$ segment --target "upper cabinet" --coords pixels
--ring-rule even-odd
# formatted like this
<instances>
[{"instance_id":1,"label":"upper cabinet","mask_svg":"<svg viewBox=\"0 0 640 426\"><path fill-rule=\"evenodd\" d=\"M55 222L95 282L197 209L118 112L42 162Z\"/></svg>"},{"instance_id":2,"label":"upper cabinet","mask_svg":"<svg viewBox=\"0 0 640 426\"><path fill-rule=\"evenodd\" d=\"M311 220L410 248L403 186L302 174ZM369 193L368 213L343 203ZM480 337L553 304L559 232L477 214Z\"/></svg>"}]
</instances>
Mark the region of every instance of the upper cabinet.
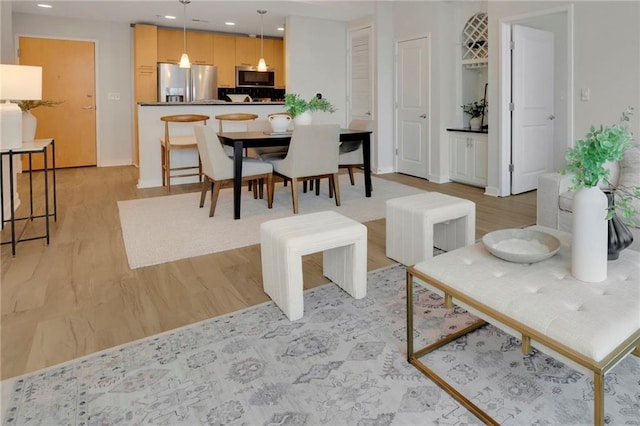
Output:
<instances>
[{"instance_id":1,"label":"upper cabinet","mask_svg":"<svg viewBox=\"0 0 640 426\"><path fill-rule=\"evenodd\" d=\"M256 66L259 58L257 58L259 46L258 39L254 37L236 37L236 65L243 66Z\"/></svg>"},{"instance_id":2,"label":"upper cabinet","mask_svg":"<svg viewBox=\"0 0 640 426\"><path fill-rule=\"evenodd\" d=\"M236 44L236 36L218 34L214 34L213 36L214 50L214 63L217 67L218 81L218 87L232 88L235 87Z\"/></svg>"},{"instance_id":3,"label":"upper cabinet","mask_svg":"<svg viewBox=\"0 0 640 426\"><path fill-rule=\"evenodd\" d=\"M462 46L463 52L462 63L468 68L474 68L487 67L488 61L488 14L480 12L472 16L467 22L463 30L463 39Z\"/></svg>"},{"instance_id":4,"label":"upper cabinet","mask_svg":"<svg viewBox=\"0 0 640 426\"><path fill-rule=\"evenodd\" d=\"M210 65L214 65L214 36L212 33L202 32L198 32L188 31L186 38L187 50L191 63L201 65L201 64Z\"/></svg>"},{"instance_id":5,"label":"upper cabinet","mask_svg":"<svg viewBox=\"0 0 640 426\"><path fill-rule=\"evenodd\" d=\"M285 74L284 47L284 41L274 40L273 51L273 58L272 63L267 62L267 64L275 70L275 82L276 88L285 88L286 75Z\"/></svg>"},{"instance_id":6,"label":"upper cabinet","mask_svg":"<svg viewBox=\"0 0 640 426\"><path fill-rule=\"evenodd\" d=\"M158 28L157 33L157 62L174 63L178 63L183 52L184 46L184 36L183 31Z\"/></svg>"}]
</instances>

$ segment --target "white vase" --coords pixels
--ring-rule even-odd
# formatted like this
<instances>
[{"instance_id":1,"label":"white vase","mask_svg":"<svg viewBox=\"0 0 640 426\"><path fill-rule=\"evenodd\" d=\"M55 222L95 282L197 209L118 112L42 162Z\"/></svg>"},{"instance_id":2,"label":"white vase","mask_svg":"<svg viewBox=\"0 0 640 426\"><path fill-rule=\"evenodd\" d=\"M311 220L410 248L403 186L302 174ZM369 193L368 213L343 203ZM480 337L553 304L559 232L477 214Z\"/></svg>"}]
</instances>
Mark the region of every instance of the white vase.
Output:
<instances>
[{"instance_id":1,"label":"white vase","mask_svg":"<svg viewBox=\"0 0 640 426\"><path fill-rule=\"evenodd\" d=\"M311 124L312 120L312 117L309 111L306 111L300 114L299 114L294 117L294 124L297 126L303 125L307 125Z\"/></svg>"},{"instance_id":2,"label":"white vase","mask_svg":"<svg viewBox=\"0 0 640 426\"><path fill-rule=\"evenodd\" d=\"M469 122L471 130L481 130L482 125L480 117L472 117Z\"/></svg>"},{"instance_id":3,"label":"white vase","mask_svg":"<svg viewBox=\"0 0 640 426\"><path fill-rule=\"evenodd\" d=\"M36 132L37 124L37 118L28 110L22 112L22 138L23 142L30 142L34 141Z\"/></svg>"},{"instance_id":4,"label":"white vase","mask_svg":"<svg viewBox=\"0 0 640 426\"><path fill-rule=\"evenodd\" d=\"M282 114L270 114L268 118L273 132L277 133L281 133L286 132L289 126L291 119L290 115Z\"/></svg>"},{"instance_id":5,"label":"white vase","mask_svg":"<svg viewBox=\"0 0 640 426\"><path fill-rule=\"evenodd\" d=\"M576 279L587 282L601 282L607 278L607 237L608 233L606 216L608 204L606 196L600 188L596 186L588 188L583 188L575 192L573 203L573 222L571 254L571 273Z\"/></svg>"}]
</instances>

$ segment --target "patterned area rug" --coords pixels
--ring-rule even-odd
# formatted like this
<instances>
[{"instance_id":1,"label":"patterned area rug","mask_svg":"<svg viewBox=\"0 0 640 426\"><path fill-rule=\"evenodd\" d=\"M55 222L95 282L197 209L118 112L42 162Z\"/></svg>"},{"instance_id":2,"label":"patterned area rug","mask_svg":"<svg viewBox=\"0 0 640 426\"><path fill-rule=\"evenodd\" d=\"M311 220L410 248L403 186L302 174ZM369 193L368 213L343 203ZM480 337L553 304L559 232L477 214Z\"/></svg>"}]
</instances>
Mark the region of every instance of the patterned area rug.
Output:
<instances>
[{"instance_id":1,"label":"patterned area rug","mask_svg":"<svg viewBox=\"0 0 640 426\"><path fill-rule=\"evenodd\" d=\"M254 199L249 191L242 191L241 220L233 220L233 189L229 188L221 190L213 219L208 216L210 204L208 197L203 208L199 208L200 193L191 193L118 202L123 237L129 265L133 269L217 252L259 243L259 226L264 221L293 215L290 188L278 183L274 196L273 209L267 209L266 200ZM420 189L372 177L373 192L369 199L364 196L363 174L357 173L355 186L350 185L348 174L340 175L341 206L337 207L333 199L328 198L328 184L325 179L321 183L321 196L316 196L314 191L303 193L299 189L299 213L303 214L326 210L334 210L361 223L385 217L386 199L421 193Z\"/></svg>"},{"instance_id":2,"label":"patterned area rug","mask_svg":"<svg viewBox=\"0 0 640 426\"><path fill-rule=\"evenodd\" d=\"M219 317L109 350L25 376L3 382L3 425L136 425L143 424L188 425L378 425L479 424L477 419L405 361L405 269L400 265L368 273L368 297L356 301L332 283L306 292L304 318L292 323L270 302L225 316ZM592 424L593 391L591 380L540 352L524 357L515 339L490 326L486 326L428 356L428 365L444 376L501 423L508 425L539 424ZM640 424L640 360L629 355L607 375L606 412L608 424ZM423 288L416 291L416 339L420 345L473 320L472 316L459 309L448 311L442 307L441 298Z\"/></svg>"}]
</instances>

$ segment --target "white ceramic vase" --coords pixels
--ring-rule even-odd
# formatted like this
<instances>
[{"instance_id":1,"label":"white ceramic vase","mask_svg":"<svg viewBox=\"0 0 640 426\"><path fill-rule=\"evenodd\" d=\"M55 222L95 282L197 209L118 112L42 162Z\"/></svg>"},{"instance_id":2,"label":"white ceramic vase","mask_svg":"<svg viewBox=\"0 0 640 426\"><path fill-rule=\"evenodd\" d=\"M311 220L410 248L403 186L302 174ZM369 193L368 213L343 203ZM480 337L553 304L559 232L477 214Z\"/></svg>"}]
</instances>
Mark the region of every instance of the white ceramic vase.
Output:
<instances>
[{"instance_id":1,"label":"white ceramic vase","mask_svg":"<svg viewBox=\"0 0 640 426\"><path fill-rule=\"evenodd\" d=\"M306 111L300 114L299 114L294 117L294 124L297 126L303 125L307 125L311 124L312 120L312 117L310 111Z\"/></svg>"},{"instance_id":2,"label":"white ceramic vase","mask_svg":"<svg viewBox=\"0 0 640 426\"><path fill-rule=\"evenodd\" d=\"M481 130L482 125L480 117L472 117L469 122L471 130Z\"/></svg>"},{"instance_id":3,"label":"white ceramic vase","mask_svg":"<svg viewBox=\"0 0 640 426\"><path fill-rule=\"evenodd\" d=\"M290 115L282 114L270 114L268 118L273 132L277 133L281 133L286 132L289 126L291 119Z\"/></svg>"},{"instance_id":4,"label":"white ceramic vase","mask_svg":"<svg viewBox=\"0 0 640 426\"><path fill-rule=\"evenodd\" d=\"M37 125L37 118L28 110L22 112L22 138L23 142L33 142L35 138L36 131Z\"/></svg>"},{"instance_id":5,"label":"white ceramic vase","mask_svg":"<svg viewBox=\"0 0 640 426\"><path fill-rule=\"evenodd\" d=\"M606 218L608 203L606 195L598 186L587 188L583 188L575 192L573 203L573 222L571 254L571 273L576 279L587 282L601 282L607 278L607 239L608 231Z\"/></svg>"}]
</instances>

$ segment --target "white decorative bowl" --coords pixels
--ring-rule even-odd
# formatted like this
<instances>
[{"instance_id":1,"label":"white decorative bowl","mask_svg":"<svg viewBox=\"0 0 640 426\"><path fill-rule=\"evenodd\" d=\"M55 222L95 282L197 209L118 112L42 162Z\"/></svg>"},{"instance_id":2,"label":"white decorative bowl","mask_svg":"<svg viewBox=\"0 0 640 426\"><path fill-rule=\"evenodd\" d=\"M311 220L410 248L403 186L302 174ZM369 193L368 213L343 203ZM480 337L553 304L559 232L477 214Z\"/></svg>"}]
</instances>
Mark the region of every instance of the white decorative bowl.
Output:
<instances>
[{"instance_id":1,"label":"white decorative bowl","mask_svg":"<svg viewBox=\"0 0 640 426\"><path fill-rule=\"evenodd\" d=\"M551 235L540 231L529 229L505 229L491 232L483 236L482 241L484 245L490 253L499 258L510 262L521 263L535 263L546 259L556 254L560 247L560 241L555 237Z\"/></svg>"},{"instance_id":2,"label":"white decorative bowl","mask_svg":"<svg viewBox=\"0 0 640 426\"><path fill-rule=\"evenodd\" d=\"M248 97L248 95L246 94L228 94L226 95L231 101L232 102L237 102L235 103L244 102Z\"/></svg>"}]
</instances>

